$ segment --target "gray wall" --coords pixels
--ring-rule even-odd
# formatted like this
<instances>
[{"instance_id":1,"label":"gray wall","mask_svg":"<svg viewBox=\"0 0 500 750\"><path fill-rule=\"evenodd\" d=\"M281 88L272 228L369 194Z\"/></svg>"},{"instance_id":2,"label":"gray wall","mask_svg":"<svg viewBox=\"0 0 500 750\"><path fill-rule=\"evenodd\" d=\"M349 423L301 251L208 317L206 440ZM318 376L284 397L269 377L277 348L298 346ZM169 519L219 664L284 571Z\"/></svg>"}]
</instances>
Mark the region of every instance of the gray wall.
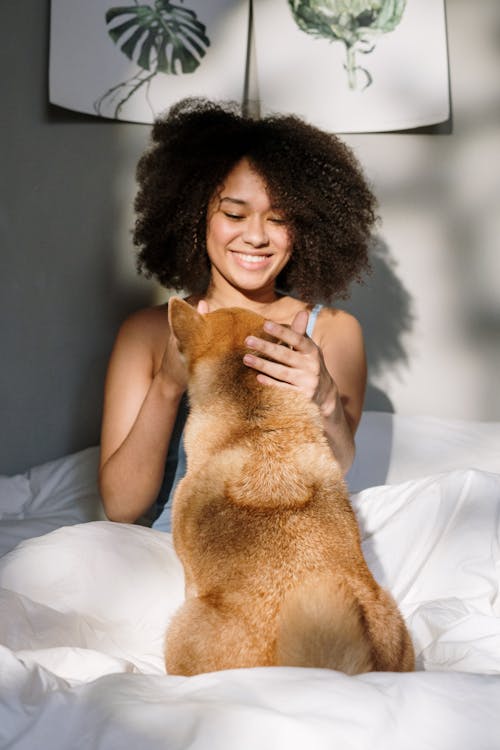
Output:
<instances>
[{"instance_id":1,"label":"gray wall","mask_svg":"<svg viewBox=\"0 0 500 750\"><path fill-rule=\"evenodd\" d=\"M0 29L1 107L0 263L0 473L10 473L98 442L104 371L118 323L129 310L149 302L152 290L124 282L115 271L118 238L117 226L121 220L120 192L115 182L129 164L128 182L133 179L133 164L148 135L148 127L103 121L51 107L48 103L47 78L49 23L49 0L3 0ZM124 143L128 156L124 158Z\"/></svg>"}]
</instances>

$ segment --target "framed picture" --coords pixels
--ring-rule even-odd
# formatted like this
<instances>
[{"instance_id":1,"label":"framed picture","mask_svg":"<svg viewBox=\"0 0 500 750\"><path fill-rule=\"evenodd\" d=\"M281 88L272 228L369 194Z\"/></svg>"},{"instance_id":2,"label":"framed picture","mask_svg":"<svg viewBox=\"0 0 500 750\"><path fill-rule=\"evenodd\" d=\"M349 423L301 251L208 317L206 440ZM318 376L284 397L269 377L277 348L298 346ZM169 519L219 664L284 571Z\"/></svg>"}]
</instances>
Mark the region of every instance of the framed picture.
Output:
<instances>
[{"instance_id":1,"label":"framed picture","mask_svg":"<svg viewBox=\"0 0 500 750\"><path fill-rule=\"evenodd\" d=\"M327 130L339 132L368 132L414 128L446 121L450 116L446 24L444 0L302 0L253 0L257 74L262 114L273 112L295 113Z\"/></svg>"},{"instance_id":2,"label":"framed picture","mask_svg":"<svg viewBox=\"0 0 500 750\"><path fill-rule=\"evenodd\" d=\"M121 4L108 0L52 0L49 78L49 97L51 103L70 109L110 118L149 123L161 112L183 97L194 96L241 101L243 96L247 51L249 0L128 0Z\"/></svg>"}]
</instances>

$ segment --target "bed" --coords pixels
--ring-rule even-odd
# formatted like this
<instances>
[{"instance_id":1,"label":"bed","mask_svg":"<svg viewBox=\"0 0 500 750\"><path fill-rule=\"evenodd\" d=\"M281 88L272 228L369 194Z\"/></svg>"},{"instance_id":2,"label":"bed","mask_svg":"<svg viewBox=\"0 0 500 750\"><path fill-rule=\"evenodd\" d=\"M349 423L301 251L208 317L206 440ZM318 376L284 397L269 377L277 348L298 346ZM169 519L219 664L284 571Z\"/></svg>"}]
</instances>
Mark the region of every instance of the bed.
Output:
<instances>
[{"instance_id":1,"label":"bed","mask_svg":"<svg viewBox=\"0 0 500 750\"><path fill-rule=\"evenodd\" d=\"M234 670L185 678L165 675L163 664L163 638L169 619L183 598L183 578L170 535L141 526L108 523L102 511L96 485L97 447L67 456L14 477L0 477L0 747L15 750L62 749L275 750L300 748L356 750L499 750L500 739L500 423L479 423L365 412L358 432L356 461L348 477L354 507L361 527L365 554L375 577L395 595L411 632L417 656L417 671L410 674L373 673L352 677L328 670L276 668Z\"/></svg>"}]
</instances>

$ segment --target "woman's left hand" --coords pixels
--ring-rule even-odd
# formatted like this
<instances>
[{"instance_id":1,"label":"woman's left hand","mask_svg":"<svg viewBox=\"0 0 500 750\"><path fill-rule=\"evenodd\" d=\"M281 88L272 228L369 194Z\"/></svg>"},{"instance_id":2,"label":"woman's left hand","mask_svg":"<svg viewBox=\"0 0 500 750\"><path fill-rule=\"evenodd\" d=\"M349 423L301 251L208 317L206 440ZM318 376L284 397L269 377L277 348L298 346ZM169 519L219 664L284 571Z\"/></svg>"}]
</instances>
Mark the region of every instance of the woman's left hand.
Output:
<instances>
[{"instance_id":1,"label":"woman's left hand","mask_svg":"<svg viewBox=\"0 0 500 750\"><path fill-rule=\"evenodd\" d=\"M245 345L267 358L251 353L244 355L244 363L258 372L257 379L260 383L273 386L297 389L318 405L324 418L330 416L336 408L338 397L338 389L326 366L321 350L306 334L308 315L307 311L300 311L295 317L290 328L267 320L264 326L265 331L278 340L274 342L251 336L245 340Z\"/></svg>"}]
</instances>

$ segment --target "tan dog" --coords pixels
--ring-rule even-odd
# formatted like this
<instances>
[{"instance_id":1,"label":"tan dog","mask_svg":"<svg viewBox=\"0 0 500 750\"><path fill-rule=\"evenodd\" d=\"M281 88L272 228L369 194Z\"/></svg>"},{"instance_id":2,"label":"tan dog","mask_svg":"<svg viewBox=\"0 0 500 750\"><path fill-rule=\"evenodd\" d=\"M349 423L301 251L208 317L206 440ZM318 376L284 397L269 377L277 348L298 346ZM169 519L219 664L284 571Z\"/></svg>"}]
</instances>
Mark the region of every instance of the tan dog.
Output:
<instances>
[{"instance_id":1,"label":"tan dog","mask_svg":"<svg viewBox=\"0 0 500 750\"><path fill-rule=\"evenodd\" d=\"M169 308L170 325L188 365L190 412L185 431L185 444L188 461L187 473L176 490L173 508L173 534L175 549L183 564L186 581L186 600L171 622L166 639L166 664L168 673L186 675L232 668L277 665L331 668L351 674L374 670L407 671L414 669L413 645L392 597L378 586L367 566L361 550L359 531L342 476L324 436L319 409L301 394L258 384L255 372L242 363L247 335L270 339L262 330L264 319L253 312L232 308L201 315L181 299L173 298Z\"/></svg>"}]
</instances>

